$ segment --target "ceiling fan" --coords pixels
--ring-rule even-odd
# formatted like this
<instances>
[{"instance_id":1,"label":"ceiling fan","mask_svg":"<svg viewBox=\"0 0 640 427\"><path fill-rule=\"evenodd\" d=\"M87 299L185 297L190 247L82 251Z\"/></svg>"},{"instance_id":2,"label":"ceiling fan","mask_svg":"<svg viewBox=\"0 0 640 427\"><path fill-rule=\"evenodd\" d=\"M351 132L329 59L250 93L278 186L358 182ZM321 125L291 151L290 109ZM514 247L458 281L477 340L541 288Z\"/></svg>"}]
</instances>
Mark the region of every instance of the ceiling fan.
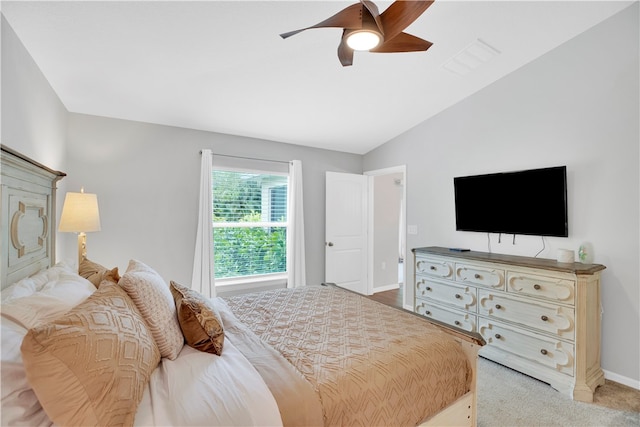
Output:
<instances>
[{"instance_id":1,"label":"ceiling fan","mask_svg":"<svg viewBox=\"0 0 640 427\"><path fill-rule=\"evenodd\" d=\"M343 66L351 66L353 62L354 50L361 50L382 53L425 51L431 47L432 43L412 35L402 32L413 22L432 4L434 0L397 0L381 13L373 2L368 0L360 0L360 2L349 6L331 17L315 25L279 35L284 39L309 29L334 27L343 28L343 34L337 51L339 60Z\"/></svg>"}]
</instances>

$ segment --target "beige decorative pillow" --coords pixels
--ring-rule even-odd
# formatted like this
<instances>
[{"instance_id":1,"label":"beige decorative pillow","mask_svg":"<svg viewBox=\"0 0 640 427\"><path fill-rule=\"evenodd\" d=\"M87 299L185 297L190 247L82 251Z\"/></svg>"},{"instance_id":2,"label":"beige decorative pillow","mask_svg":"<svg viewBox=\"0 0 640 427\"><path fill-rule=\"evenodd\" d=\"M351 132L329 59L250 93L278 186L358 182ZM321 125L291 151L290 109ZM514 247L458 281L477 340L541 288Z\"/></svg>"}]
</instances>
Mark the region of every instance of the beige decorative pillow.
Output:
<instances>
[{"instance_id":1,"label":"beige decorative pillow","mask_svg":"<svg viewBox=\"0 0 640 427\"><path fill-rule=\"evenodd\" d=\"M119 285L124 289L134 302L146 321L160 351L161 356L174 360L184 345L184 339L178 321L173 298L169 287L159 274L150 267L137 260L131 260L125 273L119 281Z\"/></svg>"},{"instance_id":2,"label":"beige decorative pillow","mask_svg":"<svg viewBox=\"0 0 640 427\"><path fill-rule=\"evenodd\" d=\"M112 283L117 284L121 278L118 271L118 267L114 267L113 269L105 271L102 277L101 284L103 281L107 281Z\"/></svg>"},{"instance_id":3,"label":"beige decorative pillow","mask_svg":"<svg viewBox=\"0 0 640 427\"><path fill-rule=\"evenodd\" d=\"M82 277L90 281L97 289L104 279L117 284L120 278L117 266L110 270L99 264L84 258L80 264L78 274Z\"/></svg>"},{"instance_id":4,"label":"beige decorative pillow","mask_svg":"<svg viewBox=\"0 0 640 427\"><path fill-rule=\"evenodd\" d=\"M179 323L186 341L188 345L198 350L218 355L221 355L224 341L224 332L219 314L211 301L198 292L181 285L171 280L171 291L175 300Z\"/></svg>"},{"instance_id":5,"label":"beige decorative pillow","mask_svg":"<svg viewBox=\"0 0 640 427\"><path fill-rule=\"evenodd\" d=\"M86 300L56 320L29 330L22 343L21 350L28 381L50 419L57 425L132 425L147 382L160 360L159 351L144 320L135 305L120 287L112 283L104 282L101 287Z\"/></svg>"}]
</instances>

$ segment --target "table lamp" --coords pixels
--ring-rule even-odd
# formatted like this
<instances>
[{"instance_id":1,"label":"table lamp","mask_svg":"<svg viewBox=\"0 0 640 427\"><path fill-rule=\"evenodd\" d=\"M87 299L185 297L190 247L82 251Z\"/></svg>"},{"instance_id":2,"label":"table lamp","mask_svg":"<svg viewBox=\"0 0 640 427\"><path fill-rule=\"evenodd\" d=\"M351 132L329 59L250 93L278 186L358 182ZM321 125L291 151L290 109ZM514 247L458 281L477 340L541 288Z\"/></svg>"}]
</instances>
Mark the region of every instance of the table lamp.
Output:
<instances>
[{"instance_id":1,"label":"table lamp","mask_svg":"<svg viewBox=\"0 0 640 427\"><path fill-rule=\"evenodd\" d=\"M65 198L60 221L58 231L63 232L74 232L78 233L78 268L80 268L80 264L86 257L86 232L101 231L99 212L97 198L96 194L85 193L82 187L80 193L72 192L67 192Z\"/></svg>"}]
</instances>

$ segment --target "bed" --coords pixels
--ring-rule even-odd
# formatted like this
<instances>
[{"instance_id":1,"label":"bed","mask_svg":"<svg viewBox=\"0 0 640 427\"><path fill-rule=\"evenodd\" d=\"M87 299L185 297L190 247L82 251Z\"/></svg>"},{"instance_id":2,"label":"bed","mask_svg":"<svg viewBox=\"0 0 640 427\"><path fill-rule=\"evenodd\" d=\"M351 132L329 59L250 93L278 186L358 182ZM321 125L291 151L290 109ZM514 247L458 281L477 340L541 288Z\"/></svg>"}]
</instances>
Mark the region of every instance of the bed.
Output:
<instances>
[{"instance_id":1,"label":"bed","mask_svg":"<svg viewBox=\"0 0 640 427\"><path fill-rule=\"evenodd\" d=\"M404 310L393 308L331 285L269 291L209 300L186 286L161 277L152 267L139 260L129 260L126 269L109 268L85 259L79 267L54 262L56 182L65 176L3 146L1 209L2 241L2 303L0 311L2 326L2 425L262 425L266 426L375 425L476 425L476 361L482 338L432 322Z\"/></svg>"}]
</instances>

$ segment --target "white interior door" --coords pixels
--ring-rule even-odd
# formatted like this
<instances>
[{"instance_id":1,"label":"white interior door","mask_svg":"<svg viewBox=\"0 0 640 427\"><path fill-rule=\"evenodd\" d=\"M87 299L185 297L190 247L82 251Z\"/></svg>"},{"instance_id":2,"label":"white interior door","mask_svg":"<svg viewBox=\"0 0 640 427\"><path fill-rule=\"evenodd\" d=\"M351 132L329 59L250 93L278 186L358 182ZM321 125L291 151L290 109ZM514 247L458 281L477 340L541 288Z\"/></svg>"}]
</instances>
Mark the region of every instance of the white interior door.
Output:
<instances>
[{"instance_id":1,"label":"white interior door","mask_svg":"<svg viewBox=\"0 0 640 427\"><path fill-rule=\"evenodd\" d=\"M368 257L367 246L367 211L368 177L361 175L331 172L326 172L326 209L325 240L325 281L334 283L347 289L363 294L369 294L367 278L367 261Z\"/></svg>"}]
</instances>

